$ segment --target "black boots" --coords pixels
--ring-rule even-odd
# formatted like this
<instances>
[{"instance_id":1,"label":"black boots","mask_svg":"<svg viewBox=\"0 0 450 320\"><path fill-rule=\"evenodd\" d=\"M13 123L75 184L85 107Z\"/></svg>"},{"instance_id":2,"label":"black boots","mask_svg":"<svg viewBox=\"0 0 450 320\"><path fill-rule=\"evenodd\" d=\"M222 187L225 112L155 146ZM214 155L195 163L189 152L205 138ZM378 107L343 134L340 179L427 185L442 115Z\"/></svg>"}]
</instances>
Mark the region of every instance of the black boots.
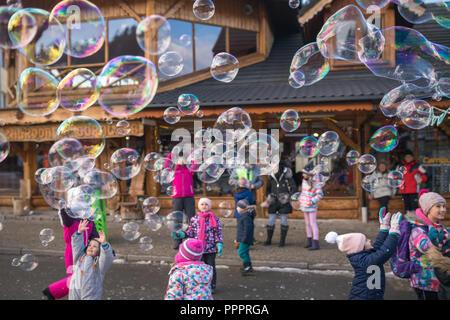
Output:
<instances>
[{"instance_id":1,"label":"black boots","mask_svg":"<svg viewBox=\"0 0 450 320\"><path fill-rule=\"evenodd\" d=\"M318 250L320 249L319 244L319 240L313 240L312 245L308 250Z\"/></svg>"},{"instance_id":2,"label":"black boots","mask_svg":"<svg viewBox=\"0 0 450 320\"><path fill-rule=\"evenodd\" d=\"M290 226L285 225L281 225L281 229L280 240L279 247L284 247L285 245L285 241L289 227Z\"/></svg>"},{"instance_id":3,"label":"black boots","mask_svg":"<svg viewBox=\"0 0 450 320\"><path fill-rule=\"evenodd\" d=\"M265 247L266 246L271 244L272 237L274 232L275 226L271 226L267 225L266 227L267 231L267 238L265 242L264 243Z\"/></svg>"},{"instance_id":4,"label":"black boots","mask_svg":"<svg viewBox=\"0 0 450 320\"><path fill-rule=\"evenodd\" d=\"M305 248L310 248L312 245L312 238L307 238L307 241L304 247Z\"/></svg>"},{"instance_id":5,"label":"black boots","mask_svg":"<svg viewBox=\"0 0 450 320\"><path fill-rule=\"evenodd\" d=\"M173 249L177 250L179 249L179 245L182 243L182 239L174 239Z\"/></svg>"},{"instance_id":6,"label":"black boots","mask_svg":"<svg viewBox=\"0 0 450 320\"><path fill-rule=\"evenodd\" d=\"M41 292L47 297L48 300L55 300L55 299L51 293L48 287L46 288Z\"/></svg>"},{"instance_id":7,"label":"black boots","mask_svg":"<svg viewBox=\"0 0 450 320\"><path fill-rule=\"evenodd\" d=\"M253 272L254 271L252 267L251 262L244 262L243 264L243 268L241 268L241 274L244 275L244 276L249 274Z\"/></svg>"}]
</instances>

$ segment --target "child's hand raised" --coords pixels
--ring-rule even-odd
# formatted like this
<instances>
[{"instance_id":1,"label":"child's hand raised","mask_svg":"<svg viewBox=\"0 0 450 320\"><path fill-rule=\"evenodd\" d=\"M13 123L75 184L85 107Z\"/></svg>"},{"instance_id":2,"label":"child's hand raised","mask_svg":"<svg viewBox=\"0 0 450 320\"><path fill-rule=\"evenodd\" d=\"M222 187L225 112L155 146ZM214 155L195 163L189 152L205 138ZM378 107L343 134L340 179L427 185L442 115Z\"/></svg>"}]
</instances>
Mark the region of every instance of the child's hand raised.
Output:
<instances>
[{"instance_id":1,"label":"child's hand raised","mask_svg":"<svg viewBox=\"0 0 450 320\"><path fill-rule=\"evenodd\" d=\"M82 233L82 232L87 230L88 228L89 221L85 219L86 220L81 221L78 226L78 233Z\"/></svg>"},{"instance_id":2,"label":"child's hand raised","mask_svg":"<svg viewBox=\"0 0 450 320\"><path fill-rule=\"evenodd\" d=\"M102 244L106 244L106 237L104 231L100 231L102 230L98 231L99 237L100 238L97 238L93 239L101 243Z\"/></svg>"},{"instance_id":3,"label":"child's hand raised","mask_svg":"<svg viewBox=\"0 0 450 320\"><path fill-rule=\"evenodd\" d=\"M383 208L380 208L379 214L380 230L383 230L387 232L389 231L390 227L391 213L389 212L386 213L386 207L381 207Z\"/></svg>"}]
</instances>

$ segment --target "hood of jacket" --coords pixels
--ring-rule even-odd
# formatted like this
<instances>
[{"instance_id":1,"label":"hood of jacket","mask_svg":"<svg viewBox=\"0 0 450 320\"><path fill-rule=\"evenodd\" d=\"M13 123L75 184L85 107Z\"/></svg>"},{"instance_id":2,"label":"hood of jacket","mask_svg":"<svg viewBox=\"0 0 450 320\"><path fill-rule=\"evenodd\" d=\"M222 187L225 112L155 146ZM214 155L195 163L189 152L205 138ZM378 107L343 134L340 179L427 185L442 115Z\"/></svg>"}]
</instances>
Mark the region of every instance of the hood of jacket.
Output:
<instances>
[{"instance_id":1,"label":"hood of jacket","mask_svg":"<svg viewBox=\"0 0 450 320\"><path fill-rule=\"evenodd\" d=\"M426 254L430 261L432 266L436 268L440 268L441 270L446 272L450 274L450 257L442 255L442 253L435 247L433 247L428 250Z\"/></svg>"},{"instance_id":2,"label":"hood of jacket","mask_svg":"<svg viewBox=\"0 0 450 320\"><path fill-rule=\"evenodd\" d=\"M423 211L419 208L412 214L407 213L405 216L405 217L408 221L417 225L428 225L432 224L426 217L422 212Z\"/></svg>"}]
</instances>

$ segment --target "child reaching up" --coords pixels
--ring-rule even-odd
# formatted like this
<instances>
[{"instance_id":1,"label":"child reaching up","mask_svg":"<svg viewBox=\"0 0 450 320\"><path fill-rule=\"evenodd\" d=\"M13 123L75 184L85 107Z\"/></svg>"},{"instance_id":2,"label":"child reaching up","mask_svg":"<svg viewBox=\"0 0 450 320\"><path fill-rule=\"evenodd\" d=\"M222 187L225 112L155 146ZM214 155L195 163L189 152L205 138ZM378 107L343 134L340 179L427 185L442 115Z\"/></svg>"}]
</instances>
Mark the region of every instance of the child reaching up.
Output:
<instances>
[{"instance_id":1,"label":"child reaching up","mask_svg":"<svg viewBox=\"0 0 450 320\"><path fill-rule=\"evenodd\" d=\"M380 231L373 246L370 240L366 239L365 235L361 233L351 233L338 236L336 232L329 232L324 239L329 243L337 243L339 250L346 254L354 270L354 276L351 289L349 296L349 300L383 300L385 288L385 271L383 266L395 252L400 232L400 222L402 217L402 213L396 213L391 217L391 213L384 214L386 208L382 208L379 213L380 227Z\"/></svg>"},{"instance_id":2,"label":"child reaching up","mask_svg":"<svg viewBox=\"0 0 450 320\"><path fill-rule=\"evenodd\" d=\"M104 276L110 267L114 259L112 248L106 241L105 233L99 230L99 238L92 239L86 248L83 243L83 232L87 230L89 221L84 219L78 226L78 231L72 235L73 265L73 273L70 284L69 295L69 300L101 300L102 296Z\"/></svg>"}]
</instances>

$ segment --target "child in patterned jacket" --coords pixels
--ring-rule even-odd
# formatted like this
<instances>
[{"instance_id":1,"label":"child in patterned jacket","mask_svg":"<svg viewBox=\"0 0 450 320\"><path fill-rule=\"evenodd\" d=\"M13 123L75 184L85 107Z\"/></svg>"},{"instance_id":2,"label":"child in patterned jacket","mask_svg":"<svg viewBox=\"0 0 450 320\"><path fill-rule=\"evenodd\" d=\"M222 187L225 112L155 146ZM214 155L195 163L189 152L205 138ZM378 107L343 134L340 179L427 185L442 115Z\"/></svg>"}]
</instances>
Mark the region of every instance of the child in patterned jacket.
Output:
<instances>
[{"instance_id":1,"label":"child in patterned jacket","mask_svg":"<svg viewBox=\"0 0 450 320\"><path fill-rule=\"evenodd\" d=\"M220 257L223 253L223 243L222 226L218 217L211 211L211 200L207 198L201 198L198 203L199 212L191 219L189 227L186 232L179 232L171 234L174 239L195 238L202 241L204 251L201 260L213 268L213 277L211 285L212 294L215 292L216 284L216 273L215 264L216 254Z\"/></svg>"},{"instance_id":2,"label":"child in patterned jacket","mask_svg":"<svg viewBox=\"0 0 450 320\"><path fill-rule=\"evenodd\" d=\"M203 253L203 245L201 240L195 239L186 239L179 247L179 251L175 257L175 262L169 272L169 280L168 285L164 299L167 300L213 300L211 289L211 283L213 275L213 270L211 266L200 261Z\"/></svg>"}]
</instances>

